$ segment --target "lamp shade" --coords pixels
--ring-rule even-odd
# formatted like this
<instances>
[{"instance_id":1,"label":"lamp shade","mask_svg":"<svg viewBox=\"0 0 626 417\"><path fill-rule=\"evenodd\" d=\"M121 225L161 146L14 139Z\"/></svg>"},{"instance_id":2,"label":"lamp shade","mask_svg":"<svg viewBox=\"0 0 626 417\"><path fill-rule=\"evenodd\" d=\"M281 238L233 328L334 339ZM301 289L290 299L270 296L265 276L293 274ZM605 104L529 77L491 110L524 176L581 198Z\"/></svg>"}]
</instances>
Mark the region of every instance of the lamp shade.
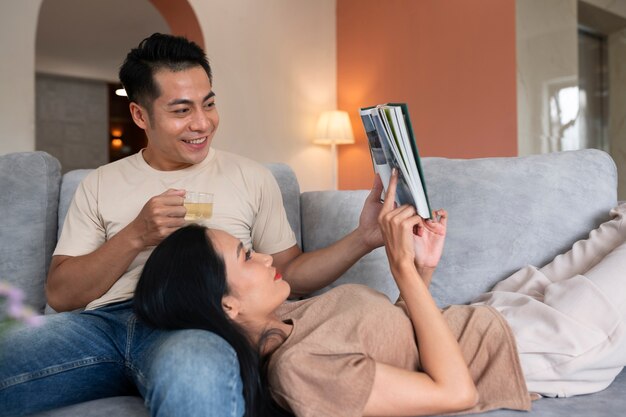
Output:
<instances>
[{"instance_id":1,"label":"lamp shade","mask_svg":"<svg viewBox=\"0 0 626 417\"><path fill-rule=\"evenodd\" d=\"M348 113L345 111L332 110L334 111L326 111L321 114L317 124L314 142L316 144L328 145L333 144L354 144L354 137Z\"/></svg>"}]
</instances>

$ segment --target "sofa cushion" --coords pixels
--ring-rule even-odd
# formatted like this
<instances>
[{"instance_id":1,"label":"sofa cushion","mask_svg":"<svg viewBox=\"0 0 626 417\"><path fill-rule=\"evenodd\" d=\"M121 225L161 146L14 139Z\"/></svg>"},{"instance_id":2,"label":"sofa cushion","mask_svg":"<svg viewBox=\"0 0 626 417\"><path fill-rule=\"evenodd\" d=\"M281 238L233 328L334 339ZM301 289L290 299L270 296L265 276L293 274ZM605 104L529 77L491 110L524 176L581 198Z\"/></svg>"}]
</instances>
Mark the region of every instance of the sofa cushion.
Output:
<instances>
[{"instance_id":1,"label":"sofa cushion","mask_svg":"<svg viewBox=\"0 0 626 417\"><path fill-rule=\"evenodd\" d=\"M289 223L296 236L297 243L301 245L301 222L300 191L299 184L295 174L291 167L283 163L271 163L265 165L273 174L280 188L285 209Z\"/></svg>"},{"instance_id":2,"label":"sofa cushion","mask_svg":"<svg viewBox=\"0 0 626 417\"><path fill-rule=\"evenodd\" d=\"M490 289L494 284L527 264L542 266L570 247L575 241L586 237L591 230L607 219L609 210L617 204L616 188L617 177L615 164L608 154L597 150L581 150L523 157L474 159L466 160L438 158L423 158L423 166L432 209L445 208L449 211L448 234L443 256L430 287L434 297L440 307L469 302L478 295ZM339 192L326 191L302 193L302 211L303 245L306 251L327 246L338 236L356 226L367 191ZM359 282L372 286L394 299L399 294L390 274L384 250L378 249L362 259L332 286L350 282Z\"/></svg>"},{"instance_id":3,"label":"sofa cushion","mask_svg":"<svg viewBox=\"0 0 626 417\"><path fill-rule=\"evenodd\" d=\"M578 396L570 398L546 398L533 402L531 413L520 413L520 411L502 409L473 415L475 417L518 417L531 416L554 417L571 417L575 416L612 417L623 415L624 409L626 409L626 371L622 371L617 377L613 384L603 391L592 395ZM113 397L83 403L33 415L30 417L105 417L110 416L147 417L149 414L140 397Z\"/></svg>"},{"instance_id":4,"label":"sofa cushion","mask_svg":"<svg viewBox=\"0 0 626 417\"><path fill-rule=\"evenodd\" d=\"M142 398L138 396L119 396L94 400L68 406L57 409L39 413L29 416L32 417L114 417L120 416L129 417L148 417L149 413Z\"/></svg>"},{"instance_id":5,"label":"sofa cushion","mask_svg":"<svg viewBox=\"0 0 626 417\"><path fill-rule=\"evenodd\" d=\"M58 226L57 241L60 236L67 212L77 187L87 174L93 170L90 169L79 169L70 171L63 175L60 190L58 216Z\"/></svg>"},{"instance_id":6,"label":"sofa cushion","mask_svg":"<svg viewBox=\"0 0 626 417\"><path fill-rule=\"evenodd\" d=\"M58 199L60 182L60 164L55 158L44 152L9 153L0 157L0 232L0 280L6 280L25 291L25 302L39 312L43 311L45 304L44 284L56 240Z\"/></svg>"},{"instance_id":7,"label":"sofa cushion","mask_svg":"<svg viewBox=\"0 0 626 417\"><path fill-rule=\"evenodd\" d=\"M615 164L608 154L597 150L582 150L514 158L497 158L466 160L433 159L427 162L425 168L435 207L450 207L449 236L444 256L432 284L433 295L444 305L469 302L479 294L489 290L496 283L526 265L543 266L559 254L568 251L574 242L587 237L590 231L609 218L609 210L617 205L617 173Z\"/></svg>"}]
</instances>

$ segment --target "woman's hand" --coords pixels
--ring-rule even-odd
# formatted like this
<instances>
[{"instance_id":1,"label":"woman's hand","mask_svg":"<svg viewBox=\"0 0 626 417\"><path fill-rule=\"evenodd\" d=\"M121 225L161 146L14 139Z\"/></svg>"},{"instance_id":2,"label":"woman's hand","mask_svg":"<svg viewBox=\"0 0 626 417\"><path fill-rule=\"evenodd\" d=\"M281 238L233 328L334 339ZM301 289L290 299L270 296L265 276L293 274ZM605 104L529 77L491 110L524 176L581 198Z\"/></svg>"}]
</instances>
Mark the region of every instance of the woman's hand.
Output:
<instances>
[{"instance_id":1,"label":"woman's hand","mask_svg":"<svg viewBox=\"0 0 626 417\"><path fill-rule=\"evenodd\" d=\"M379 217L379 222L382 233L388 258L392 267L406 266L407 262L414 263L417 270L432 270L437 266L442 253L445 239L447 219L447 214L444 209L433 212L433 219L426 221L416 213L412 206L404 205L394 209L396 189L398 177L397 172L393 172Z\"/></svg>"},{"instance_id":2,"label":"woman's hand","mask_svg":"<svg viewBox=\"0 0 626 417\"><path fill-rule=\"evenodd\" d=\"M423 220L420 216L420 221L415 225L413 238L415 254L415 264L418 270L428 269L434 270L438 264L442 254L444 245L447 226L447 212L442 209L433 211L432 218L428 220Z\"/></svg>"}]
</instances>

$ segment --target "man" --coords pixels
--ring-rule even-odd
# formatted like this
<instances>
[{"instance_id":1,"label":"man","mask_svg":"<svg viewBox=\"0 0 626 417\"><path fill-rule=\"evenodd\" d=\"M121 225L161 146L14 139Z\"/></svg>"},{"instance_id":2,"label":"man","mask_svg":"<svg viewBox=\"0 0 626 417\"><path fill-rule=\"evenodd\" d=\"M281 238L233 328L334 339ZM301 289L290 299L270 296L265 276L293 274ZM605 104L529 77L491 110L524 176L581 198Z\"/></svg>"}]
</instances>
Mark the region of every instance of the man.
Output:
<instances>
[{"instance_id":1,"label":"man","mask_svg":"<svg viewBox=\"0 0 626 417\"><path fill-rule=\"evenodd\" d=\"M378 182L367 200L357 229L331 247L310 253L302 253L287 222L278 186L268 169L241 157L212 149L211 143L219 122L210 67L202 49L183 38L155 33L130 52L120 70L120 78L130 98L130 112L136 124L147 132L148 145L142 152L92 171L78 187L51 263L46 288L49 304L62 314L48 316L43 327L17 331L0 344L4 357L0 367L0 415L20 415L103 397L140 393L152 415L167 416L242 415L244 408L236 354L221 338L202 330L168 331L154 330L137 321L132 311L132 294L144 263L154 246L185 223L184 197L186 190L210 192L216 195L211 227L221 228L241 239L245 245L273 255L275 267L291 285L294 296L306 294L332 282L362 256L383 243L376 221L381 186ZM85 308L82 313L68 311Z\"/></svg>"}]
</instances>

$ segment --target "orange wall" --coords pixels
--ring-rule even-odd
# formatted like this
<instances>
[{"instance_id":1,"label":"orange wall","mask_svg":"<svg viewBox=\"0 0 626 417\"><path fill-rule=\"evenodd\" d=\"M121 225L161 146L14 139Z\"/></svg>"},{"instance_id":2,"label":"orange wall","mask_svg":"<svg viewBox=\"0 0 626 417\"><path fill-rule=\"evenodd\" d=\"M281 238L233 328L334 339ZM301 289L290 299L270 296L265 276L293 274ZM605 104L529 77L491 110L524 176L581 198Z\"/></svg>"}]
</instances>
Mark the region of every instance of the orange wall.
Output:
<instances>
[{"instance_id":1,"label":"orange wall","mask_svg":"<svg viewBox=\"0 0 626 417\"><path fill-rule=\"evenodd\" d=\"M517 152L515 0L337 0L337 66L338 108L349 112L355 133L356 145L339 146L339 189L362 189L371 187L373 172L367 144L358 113L359 107L388 102L408 102L416 140L422 156L440 156L454 158L469 158L499 156L515 156Z\"/></svg>"},{"instance_id":2,"label":"orange wall","mask_svg":"<svg viewBox=\"0 0 626 417\"><path fill-rule=\"evenodd\" d=\"M167 0L149 0L152 4L161 14L166 21L173 35L184 36L196 43L204 49L204 38L198 21L195 12L187 0L179 0L175 1Z\"/></svg>"}]
</instances>

